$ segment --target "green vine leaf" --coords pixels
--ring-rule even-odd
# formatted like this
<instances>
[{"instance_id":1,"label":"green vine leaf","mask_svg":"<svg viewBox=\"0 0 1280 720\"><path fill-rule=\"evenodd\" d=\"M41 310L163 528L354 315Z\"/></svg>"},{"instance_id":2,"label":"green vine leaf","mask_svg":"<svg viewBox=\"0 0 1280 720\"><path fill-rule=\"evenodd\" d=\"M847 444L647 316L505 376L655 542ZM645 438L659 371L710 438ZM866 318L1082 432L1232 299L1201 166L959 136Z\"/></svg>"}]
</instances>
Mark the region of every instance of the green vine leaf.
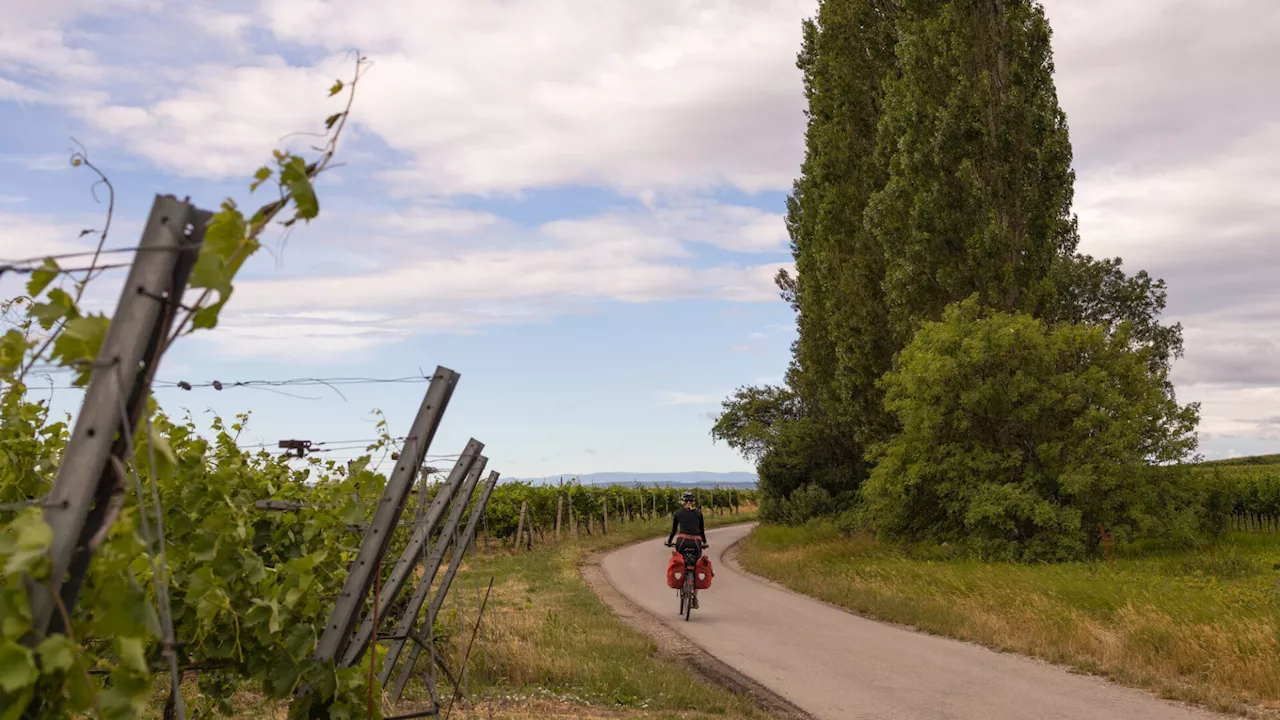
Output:
<instances>
[{"instance_id":1,"label":"green vine leaf","mask_svg":"<svg viewBox=\"0 0 1280 720\"><path fill-rule=\"evenodd\" d=\"M100 314L70 319L54 344L53 357L65 366L80 366L80 370L72 384L79 386L86 385L92 373L92 363L96 360L110 323L109 319Z\"/></svg>"},{"instance_id":2,"label":"green vine leaf","mask_svg":"<svg viewBox=\"0 0 1280 720\"><path fill-rule=\"evenodd\" d=\"M24 593L0 592L0 638L8 640L18 640L30 629L32 618L27 598ZM8 549L0 547L0 558L8 554Z\"/></svg>"},{"instance_id":3,"label":"green vine leaf","mask_svg":"<svg viewBox=\"0 0 1280 720\"><path fill-rule=\"evenodd\" d=\"M298 218L308 221L318 215L319 211L318 201L311 183L308 177L304 160L297 156L291 156L282 164L281 173L281 181L293 198Z\"/></svg>"},{"instance_id":4,"label":"green vine leaf","mask_svg":"<svg viewBox=\"0 0 1280 720\"><path fill-rule=\"evenodd\" d=\"M52 289L48 295L48 302L34 304L31 309L31 315L43 329L48 330L52 328L54 324L65 319L74 319L81 316L73 298L62 289Z\"/></svg>"},{"instance_id":5,"label":"green vine leaf","mask_svg":"<svg viewBox=\"0 0 1280 720\"><path fill-rule=\"evenodd\" d=\"M19 329L10 329L0 336L0 372L10 373L22 366L26 352L33 346Z\"/></svg>"},{"instance_id":6,"label":"green vine leaf","mask_svg":"<svg viewBox=\"0 0 1280 720\"><path fill-rule=\"evenodd\" d=\"M14 693L35 683L39 674L35 664L33 655L30 649L11 641L2 641L0 645L0 688L9 693Z\"/></svg>"},{"instance_id":7,"label":"green vine leaf","mask_svg":"<svg viewBox=\"0 0 1280 720\"><path fill-rule=\"evenodd\" d=\"M337 94L342 91L345 86L341 79L335 81L329 92L329 96L331 97Z\"/></svg>"},{"instance_id":8,"label":"green vine leaf","mask_svg":"<svg viewBox=\"0 0 1280 720\"><path fill-rule=\"evenodd\" d=\"M3 568L6 575L31 574L37 566L44 559L53 539L52 529L43 519L38 509L29 509L11 523L6 534L13 539L5 543L7 552L8 558Z\"/></svg>"},{"instance_id":9,"label":"green vine leaf","mask_svg":"<svg viewBox=\"0 0 1280 720\"><path fill-rule=\"evenodd\" d=\"M141 640L135 637L115 637L116 649L121 661L122 667L131 671L144 674L148 672L144 646Z\"/></svg>"},{"instance_id":10,"label":"green vine leaf","mask_svg":"<svg viewBox=\"0 0 1280 720\"><path fill-rule=\"evenodd\" d=\"M269 167L263 166L254 174L255 181L250 186L251 192L254 191L262 184L271 177L272 171Z\"/></svg>"},{"instance_id":11,"label":"green vine leaf","mask_svg":"<svg viewBox=\"0 0 1280 720\"><path fill-rule=\"evenodd\" d=\"M27 285L27 293L33 298L38 296L58 275L61 271L57 263L51 258L46 258L40 269L34 271Z\"/></svg>"},{"instance_id":12,"label":"green vine leaf","mask_svg":"<svg viewBox=\"0 0 1280 720\"><path fill-rule=\"evenodd\" d=\"M70 670L75 663L75 646L65 635L55 634L47 637L38 645L37 652L40 658L42 672L48 674Z\"/></svg>"},{"instance_id":13,"label":"green vine leaf","mask_svg":"<svg viewBox=\"0 0 1280 720\"><path fill-rule=\"evenodd\" d=\"M243 263L259 249L260 243L254 238L248 236L248 227L244 217L232 201L227 201L213 218L206 232L204 242L189 282L191 287L212 290L218 293L217 302L199 309L193 317L193 328L204 329L216 327L220 312L232 294L232 280Z\"/></svg>"}]
</instances>

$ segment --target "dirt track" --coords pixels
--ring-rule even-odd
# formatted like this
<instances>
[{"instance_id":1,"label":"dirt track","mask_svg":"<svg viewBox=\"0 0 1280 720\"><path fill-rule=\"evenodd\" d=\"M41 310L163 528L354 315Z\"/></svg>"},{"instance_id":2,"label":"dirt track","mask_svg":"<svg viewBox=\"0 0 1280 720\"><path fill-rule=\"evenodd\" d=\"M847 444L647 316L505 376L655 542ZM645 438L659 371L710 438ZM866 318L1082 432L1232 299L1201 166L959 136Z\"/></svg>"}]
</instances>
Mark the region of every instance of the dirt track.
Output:
<instances>
[{"instance_id":1,"label":"dirt track","mask_svg":"<svg viewBox=\"0 0 1280 720\"><path fill-rule=\"evenodd\" d=\"M687 623L679 616L677 595L661 579L669 552L658 539L614 551L600 561L606 579L629 602L663 620L666 633L674 630L718 660L817 718L836 720L880 718L898 720L1202 720L1227 717L1163 701L1143 692L1123 688L1098 678L1079 675L1042 662L871 621L783 589L742 572L725 561L724 551L750 532L751 526L734 526L708 532L716 573L712 589L700 594L701 607Z\"/></svg>"}]
</instances>

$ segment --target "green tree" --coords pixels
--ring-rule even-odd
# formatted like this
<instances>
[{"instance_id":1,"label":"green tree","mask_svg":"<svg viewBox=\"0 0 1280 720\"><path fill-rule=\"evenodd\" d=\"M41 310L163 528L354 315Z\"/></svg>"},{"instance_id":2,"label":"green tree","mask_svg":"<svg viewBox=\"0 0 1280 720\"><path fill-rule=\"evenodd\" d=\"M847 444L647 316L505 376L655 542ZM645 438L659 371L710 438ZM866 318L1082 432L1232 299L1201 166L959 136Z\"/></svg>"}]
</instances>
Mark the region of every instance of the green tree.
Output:
<instances>
[{"instance_id":1,"label":"green tree","mask_svg":"<svg viewBox=\"0 0 1280 720\"><path fill-rule=\"evenodd\" d=\"M1167 505L1169 494L1185 495L1175 474L1158 472L1152 465L1183 460L1196 448L1197 406L1179 406L1164 390L1165 371L1151 372L1149 348L1133 343L1133 326L1125 322L1113 330L1086 324L1047 324L1029 315L998 313L982 307L976 297L948 308L940 322L925 323L883 380L887 406L902 425L902 432L873 451L878 462L863 489L867 515L877 531L896 538L959 542L984 555L1004 558L1057 560L1079 557L1095 545L1099 522L1119 538L1157 531L1171 522Z\"/></svg>"},{"instance_id":2,"label":"green tree","mask_svg":"<svg viewBox=\"0 0 1280 720\"><path fill-rule=\"evenodd\" d=\"M799 331L789 383L802 400L805 413L817 421L804 431L828 435L819 443L831 449L837 462L861 466L866 440L878 436L884 420L874 382L888 367L893 351L885 331L886 310L879 289L883 275L883 253L865 227L862 214L870 196L885 183L884 171L875 161L876 137L884 82L894 65L896 3L879 0L823 0L814 19L803 23L803 45L797 64L802 71L808 107L806 157L788 204L787 222L798 277L779 276L779 285L796 310Z\"/></svg>"},{"instance_id":3,"label":"green tree","mask_svg":"<svg viewBox=\"0 0 1280 720\"><path fill-rule=\"evenodd\" d=\"M884 298L897 347L905 345L922 322L939 319L945 306L977 294L984 305L1005 311L1032 310L1051 287L1048 278L1056 262L1073 254L1078 241L1076 221L1071 213L1074 175L1066 118L1059 106L1054 84L1050 29L1040 5L1029 0L953 0L914 0L905 2L897 50L898 70L888 82L879 128L877 153L888 182L869 201L865 220L885 254Z\"/></svg>"},{"instance_id":4,"label":"green tree","mask_svg":"<svg viewBox=\"0 0 1280 720\"><path fill-rule=\"evenodd\" d=\"M1166 305L1165 281L1151 278L1145 270L1131 277L1125 274L1119 258L1097 260L1087 255L1075 255L1056 263L1051 276L1055 292L1047 297L1039 315L1048 322L1086 323L1101 326L1113 331L1126 321L1132 325L1131 340L1151 349L1150 360L1153 372L1169 369L1173 360L1183 355L1182 328L1180 324L1163 325L1158 320Z\"/></svg>"},{"instance_id":5,"label":"green tree","mask_svg":"<svg viewBox=\"0 0 1280 720\"><path fill-rule=\"evenodd\" d=\"M744 386L735 391L733 395L722 402L722 411L711 431L712 439L724 442L750 460L758 462L772 447L785 422L798 419L801 415L799 398L788 387L772 386Z\"/></svg>"}]
</instances>

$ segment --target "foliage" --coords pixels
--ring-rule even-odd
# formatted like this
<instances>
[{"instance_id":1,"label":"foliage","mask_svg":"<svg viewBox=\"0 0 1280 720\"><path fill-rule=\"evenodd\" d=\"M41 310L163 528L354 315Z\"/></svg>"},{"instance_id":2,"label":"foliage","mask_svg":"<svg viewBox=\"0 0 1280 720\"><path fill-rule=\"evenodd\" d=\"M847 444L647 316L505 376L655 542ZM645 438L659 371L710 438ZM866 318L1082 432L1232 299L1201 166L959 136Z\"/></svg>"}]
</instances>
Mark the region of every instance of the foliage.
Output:
<instances>
[{"instance_id":1,"label":"foliage","mask_svg":"<svg viewBox=\"0 0 1280 720\"><path fill-rule=\"evenodd\" d=\"M1042 7L1032 0L980 3L957 0L820 0L816 17L803 23L803 48L798 58L808 104L805 162L788 203L787 221L798 275L779 272L777 285L796 313L798 335L784 388L741 388L725 402L712 434L758 464L763 514L771 518L798 489L813 483L829 492L841 510L849 510L872 469L866 452L904 435L900 414L886 406L882 379L922 325L940 320L945 307L972 297L985 308L1038 317L1053 326L1070 323L1103 329L1109 339L1145 353L1147 381L1160 384L1169 408L1177 405L1167 371L1182 349L1181 327L1157 321L1165 306L1165 285L1143 272L1126 276L1118 259L1097 260L1077 253L1078 231L1072 208L1074 177L1067 123L1056 96L1050 29ZM1146 427L1147 445L1189 433L1184 416L1174 414L1165 428ZM1189 491L1169 506L1168 522L1185 526L1193 505L1208 496ZM950 442L976 453L986 440L971 427L955 428ZM847 516L848 524L894 524L876 505ZM1151 478L1153 494L1168 477L1134 466L1130 478Z\"/></svg>"},{"instance_id":2,"label":"foliage","mask_svg":"<svg viewBox=\"0 0 1280 720\"><path fill-rule=\"evenodd\" d=\"M160 414L150 428L151 447L142 442L133 460L146 482L156 482L164 512L168 590L183 663L216 668L200 677L205 699L197 715L223 707L238 684L249 679L269 698L287 698L302 678L355 707L362 707L367 675L310 660L317 638L346 577L346 562L353 557L362 537L348 526L368 516L386 480L367 469L367 461L345 468L317 463L298 471L263 451L252 455L234 445L246 418L226 427L215 418L212 441L201 436L190 421L178 425ZM73 661L46 664L42 653L31 659L43 668L39 685L28 683L25 691L38 690L48 716L88 710L95 694L105 717L136 717L150 693L153 673L162 669L162 633L156 613L156 587L135 504L128 502L95 554L81 599L72 612L72 631L58 650ZM39 580L51 535L35 507L12 516L0 545L5 585L1 601L7 606L4 640L16 647L29 628L30 612L21 579L24 572ZM23 454L9 453L3 460L4 493L8 498L43 493L45 482L29 470L40 455L60 453L67 437L54 423L35 437L49 439ZM266 513L254 508L255 500L303 501L318 509L295 513ZM43 405L23 402L10 392L4 406L5 417L43 413ZM86 670L109 671L110 684L98 690L87 679ZM153 474L148 456L153 449L158 460Z\"/></svg>"},{"instance_id":3,"label":"foliage","mask_svg":"<svg viewBox=\"0 0 1280 720\"><path fill-rule=\"evenodd\" d=\"M262 452L254 456L234 446L245 417L227 427L215 419L212 440L200 435L190 420L175 424L151 403L139 427L129 430L133 453L105 507L107 532L88 541L96 549L76 606L59 609L67 631L36 638L26 585L47 579L52 532L42 517L42 502L67 448L68 423L50 417L49 400L30 398L25 378L38 364L51 363L73 370L75 386L88 383L111 320L106 315L86 313L78 303L95 270L74 278L50 257L32 273L25 294L4 304L6 331L0 339L0 505L0 704L9 718L33 702L39 717L69 717L89 712L101 718L138 718L167 657L160 599L168 596L179 665L202 667L200 716L222 709L238 683L251 679L268 698L287 698L304 678L331 718L363 716L369 667L342 669L310 657L361 536L348 527L368 515L385 482L361 461L347 468L316 464L298 471ZM329 165L350 106L327 123L330 133L315 161L277 150L274 167L256 173L253 189L273 179L279 196L248 217L230 199L211 217L189 282L197 298L185 307L164 347L186 332L214 327L233 290L237 273L260 246L259 235L286 212L285 226L315 218L320 210L311 180ZM253 507L261 499L304 500L314 511L267 515ZM157 520L164 524L165 550L153 543ZM78 152L72 165L91 167L110 188L104 175ZM111 210L98 238L104 241L110 228ZM304 717L311 709L299 704L294 713ZM143 488L154 488L156 504Z\"/></svg>"},{"instance_id":4,"label":"foliage","mask_svg":"<svg viewBox=\"0 0 1280 720\"><path fill-rule=\"evenodd\" d=\"M738 389L733 395L722 402L722 413L717 419L711 433L714 440L721 440L750 460L758 462L773 445L785 422L796 420L801 416L799 398L789 388L776 386L746 386Z\"/></svg>"},{"instance_id":5,"label":"foliage","mask_svg":"<svg viewBox=\"0 0 1280 720\"><path fill-rule=\"evenodd\" d=\"M796 63L802 72L808 107L805 160L787 205L787 224L798 277L779 275L779 285L796 310L799 331L787 383L803 402L804 414L817 422L794 431L809 444L829 451L819 462L854 468L844 489L853 489L862 476L861 460L866 444L891 430L874 381L889 368L894 349L887 331L888 309L881 289L884 279L884 252L878 237L869 231L863 216L869 199L889 179L875 152L885 85L894 68L898 7L878 0L825 0L819 3L816 17L803 23L803 46ZM799 438L789 437L787 443L793 447Z\"/></svg>"},{"instance_id":6,"label":"foliage","mask_svg":"<svg viewBox=\"0 0 1280 720\"><path fill-rule=\"evenodd\" d=\"M1202 532L1211 538L1221 535L1226 530L1280 530L1280 472L1269 462L1255 462L1255 457L1195 464L1186 469L1203 496Z\"/></svg>"},{"instance_id":7,"label":"foliage","mask_svg":"<svg viewBox=\"0 0 1280 720\"><path fill-rule=\"evenodd\" d=\"M1146 271L1140 271L1132 277L1125 275L1120 258L1097 260L1087 255L1075 255L1056 263L1051 276L1055 292L1047 297L1038 315L1049 323L1084 323L1103 327L1113 333L1123 322L1130 325L1130 337L1135 344L1150 348L1150 361L1153 372L1168 371L1173 360L1183 355L1182 328L1180 324L1162 325L1158 320L1166 305L1165 281L1151 278Z\"/></svg>"},{"instance_id":8,"label":"foliage","mask_svg":"<svg viewBox=\"0 0 1280 720\"><path fill-rule=\"evenodd\" d=\"M527 503L525 527L539 534L541 542L554 532L559 507L561 531L567 539L574 525L582 535L600 531L604 510L608 508L609 523L667 517L680 506L680 494L688 489L683 487L608 486L582 485L573 479L554 485L537 485L524 481L501 482L492 493L484 514L485 527L492 537L508 539L515 543L522 503ZM757 491L737 488L693 488L698 506L706 513L735 513L745 506L752 506L756 503Z\"/></svg>"},{"instance_id":9,"label":"foliage","mask_svg":"<svg viewBox=\"0 0 1280 720\"><path fill-rule=\"evenodd\" d=\"M1079 239L1071 209L1074 176L1066 118L1057 103L1048 25L1041 7L1027 0L998 3L919 1L906 3L897 50L897 71L888 81L878 131L877 154L889 180L869 201L865 220L885 251L884 293L896 347L905 346L920 323L939 319L945 306L977 294L983 305L1009 312L1034 308L1056 261L1073 253Z\"/></svg>"},{"instance_id":10,"label":"foliage","mask_svg":"<svg viewBox=\"0 0 1280 720\"><path fill-rule=\"evenodd\" d=\"M1066 324L1050 326L1028 315L989 312L973 299L948 308L942 321L925 324L883 380L887 406L904 428L900 434L875 449L877 464L863 490L875 529L891 537L966 543L982 555L1010 558L1058 560L1079 557L1097 544L1100 526L1118 537L1156 531L1191 519L1170 517L1188 493L1171 473L1160 473L1147 465L1183 461L1195 448L1196 406L1179 407L1164 391L1164 375L1150 373L1149 348L1133 348L1127 324L1110 333L1097 326ZM1193 512L1194 500L1183 500L1181 506Z\"/></svg>"},{"instance_id":11,"label":"foliage","mask_svg":"<svg viewBox=\"0 0 1280 720\"><path fill-rule=\"evenodd\" d=\"M830 514L834 509L834 500L827 490L815 484L808 484L794 491L787 497L767 497L761 506L761 519L767 522L788 525L798 525Z\"/></svg>"}]
</instances>

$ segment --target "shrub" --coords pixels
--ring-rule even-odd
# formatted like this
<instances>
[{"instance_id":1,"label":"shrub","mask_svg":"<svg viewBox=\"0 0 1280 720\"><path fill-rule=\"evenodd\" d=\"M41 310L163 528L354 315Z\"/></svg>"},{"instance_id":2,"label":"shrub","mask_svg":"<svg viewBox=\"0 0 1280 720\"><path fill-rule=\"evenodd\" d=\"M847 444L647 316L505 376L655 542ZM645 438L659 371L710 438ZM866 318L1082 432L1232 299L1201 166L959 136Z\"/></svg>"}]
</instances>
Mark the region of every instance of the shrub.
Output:
<instances>
[{"instance_id":1,"label":"shrub","mask_svg":"<svg viewBox=\"0 0 1280 720\"><path fill-rule=\"evenodd\" d=\"M761 518L766 522L789 525L802 525L813 519L820 518L830 515L835 511L835 503L830 493L823 487L810 483L792 492L789 496L784 498L766 494L761 496Z\"/></svg>"},{"instance_id":2,"label":"shrub","mask_svg":"<svg viewBox=\"0 0 1280 720\"><path fill-rule=\"evenodd\" d=\"M1186 474L1154 472L1150 464L1180 461L1194 450L1198 407L1178 405L1169 390L1165 370L1151 367L1148 349L1132 339L1128 324L1114 329L1074 324L1048 325L1028 315L993 313L970 301L949 306L940 322L924 324L882 380L888 410L897 417L902 431L872 451L875 466L863 490L867 513L879 533L901 539L958 542L984 557L1026 560L1062 560L1080 557L1098 546L1100 526L1118 540L1192 523L1187 488L1177 485Z\"/></svg>"}]
</instances>

